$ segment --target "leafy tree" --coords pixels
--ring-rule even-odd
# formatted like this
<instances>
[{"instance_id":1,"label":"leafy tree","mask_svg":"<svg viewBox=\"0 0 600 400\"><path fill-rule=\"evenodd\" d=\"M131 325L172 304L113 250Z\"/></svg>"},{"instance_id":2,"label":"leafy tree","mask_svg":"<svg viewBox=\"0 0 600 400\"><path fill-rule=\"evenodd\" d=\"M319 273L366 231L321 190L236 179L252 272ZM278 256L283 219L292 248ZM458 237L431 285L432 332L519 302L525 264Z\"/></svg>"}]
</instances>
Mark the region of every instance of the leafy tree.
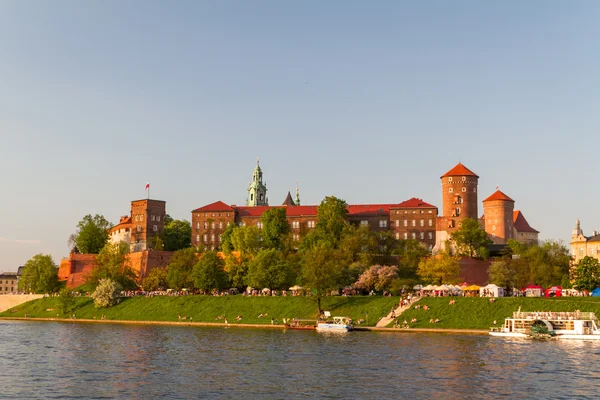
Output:
<instances>
[{"instance_id":1,"label":"leafy tree","mask_svg":"<svg viewBox=\"0 0 600 400\"><path fill-rule=\"evenodd\" d=\"M262 247L262 241L261 230L255 226L241 226L232 231L232 241L234 249L240 252L241 255L245 257L250 257L258 253Z\"/></svg>"},{"instance_id":2,"label":"leafy tree","mask_svg":"<svg viewBox=\"0 0 600 400\"><path fill-rule=\"evenodd\" d=\"M228 278L231 283L232 287L243 289L247 284L248 264L249 260L240 256L239 257L231 253L227 254L226 252L225 259L225 270L228 275Z\"/></svg>"},{"instance_id":3,"label":"leafy tree","mask_svg":"<svg viewBox=\"0 0 600 400\"><path fill-rule=\"evenodd\" d=\"M137 277L135 272L131 267L128 256L129 250L129 244L122 242L120 243L108 243L100 252L96 258L97 266L92 272L89 280L93 283L99 283L101 279L110 279L116 282L122 287L129 289L137 288L135 281Z\"/></svg>"},{"instance_id":4,"label":"leafy tree","mask_svg":"<svg viewBox=\"0 0 600 400\"><path fill-rule=\"evenodd\" d=\"M374 254L378 253L378 241L377 234L365 226L360 226L349 224L344 227L344 228L337 247L345 253L349 258L348 263L357 263L364 266L364 268L372 264L373 253Z\"/></svg>"},{"instance_id":5,"label":"leafy tree","mask_svg":"<svg viewBox=\"0 0 600 400\"><path fill-rule=\"evenodd\" d=\"M98 285L93 293L91 297L93 298L95 307L100 308L110 307L119 303L120 301L120 294L122 287L115 281L109 278L104 278L100 280Z\"/></svg>"},{"instance_id":6,"label":"leafy tree","mask_svg":"<svg viewBox=\"0 0 600 400\"><path fill-rule=\"evenodd\" d=\"M226 288L228 281L226 272L224 270L224 261L219 257L215 251L209 251L203 254L203 255L193 269L193 276L195 287L205 292L208 292L213 289L217 289L220 290Z\"/></svg>"},{"instance_id":7,"label":"leafy tree","mask_svg":"<svg viewBox=\"0 0 600 400\"><path fill-rule=\"evenodd\" d=\"M375 290L380 291L389 288L393 280L398 277L398 266L389 266L373 265L361 275L355 285L358 288L368 290Z\"/></svg>"},{"instance_id":8,"label":"leafy tree","mask_svg":"<svg viewBox=\"0 0 600 400\"><path fill-rule=\"evenodd\" d=\"M168 271L166 267L160 268L153 268L144 279L142 284L144 289L148 291L153 291L162 289L166 289L168 286Z\"/></svg>"},{"instance_id":9,"label":"leafy tree","mask_svg":"<svg viewBox=\"0 0 600 400\"><path fill-rule=\"evenodd\" d=\"M80 252L86 254L98 254L109 240L109 229L113 226L103 216L97 214L93 217L88 214L78 223L76 232L73 241Z\"/></svg>"},{"instance_id":10,"label":"leafy tree","mask_svg":"<svg viewBox=\"0 0 600 400\"><path fill-rule=\"evenodd\" d=\"M18 285L19 290L22 291L37 293L51 293L58 287L58 279L57 275L58 271L57 267L50 255L37 254L27 261L24 267L23 273Z\"/></svg>"},{"instance_id":11,"label":"leafy tree","mask_svg":"<svg viewBox=\"0 0 600 400\"><path fill-rule=\"evenodd\" d=\"M65 314L71 309L75 302L75 300L73 292L71 289L65 287L65 288L61 289L59 293L59 302L61 309L62 313Z\"/></svg>"},{"instance_id":12,"label":"leafy tree","mask_svg":"<svg viewBox=\"0 0 600 400\"><path fill-rule=\"evenodd\" d=\"M430 254L430 253L423 243L415 239L404 239L399 241L398 245L392 254L399 256L399 260L398 271L399 277L406 279L417 279L417 271L419 263L422 259Z\"/></svg>"},{"instance_id":13,"label":"leafy tree","mask_svg":"<svg viewBox=\"0 0 600 400\"><path fill-rule=\"evenodd\" d=\"M175 251L191 247L192 228L190 222L186 220L174 220L168 214L166 219L165 217L165 221L163 234L164 250L169 251Z\"/></svg>"},{"instance_id":14,"label":"leafy tree","mask_svg":"<svg viewBox=\"0 0 600 400\"><path fill-rule=\"evenodd\" d=\"M419 262L418 271L417 271L420 278L424 281L429 283L438 285L443 284L453 284L459 281L461 272L459 264L458 258L442 252L441 254L423 259Z\"/></svg>"},{"instance_id":15,"label":"leafy tree","mask_svg":"<svg viewBox=\"0 0 600 400\"><path fill-rule=\"evenodd\" d=\"M503 258L491 263L490 267L488 268L488 272L489 282L495 284L508 290L515 286L517 277L515 269L515 264L511 259Z\"/></svg>"},{"instance_id":16,"label":"leafy tree","mask_svg":"<svg viewBox=\"0 0 600 400\"><path fill-rule=\"evenodd\" d=\"M306 286L312 289L315 293L319 312L321 309L321 299L326 293L328 289L335 288L341 286L345 273L343 266L340 262L342 258L339 250L334 249L331 243L327 242L316 243L312 248L303 251L302 258L302 283Z\"/></svg>"},{"instance_id":17,"label":"leafy tree","mask_svg":"<svg viewBox=\"0 0 600 400\"><path fill-rule=\"evenodd\" d=\"M221 250L226 254L227 254L231 253L234 249L232 238L234 230L238 228L237 224L232 223L226 227L226 229L221 236L220 247L221 245Z\"/></svg>"},{"instance_id":18,"label":"leafy tree","mask_svg":"<svg viewBox=\"0 0 600 400\"><path fill-rule=\"evenodd\" d=\"M573 286L580 290L593 291L596 287L600 287L600 264L598 260L592 257L586 256L576 264L574 272L574 281Z\"/></svg>"},{"instance_id":19,"label":"leafy tree","mask_svg":"<svg viewBox=\"0 0 600 400\"><path fill-rule=\"evenodd\" d=\"M287 222L286 209L282 207L283 208L272 208L263 213L261 217L261 220L263 224L262 235L264 241L264 245L266 248L282 250L285 239L290 234L291 230L289 223Z\"/></svg>"},{"instance_id":20,"label":"leafy tree","mask_svg":"<svg viewBox=\"0 0 600 400\"><path fill-rule=\"evenodd\" d=\"M334 245L338 242L345 228L348 224L348 206L345 201L334 196L327 196L318 207L317 212L317 216L318 220L315 227L315 230L327 239L331 240Z\"/></svg>"},{"instance_id":21,"label":"leafy tree","mask_svg":"<svg viewBox=\"0 0 600 400\"><path fill-rule=\"evenodd\" d=\"M467 218L462 222L462 226L452 233L451 240L456 244L456 248L459 255L471 257L483 257L487 254L486 247L493 243L489 238L487 234L478 221L471 218Z\"/></svg>"},{"instance_id":22,"label":"leafy tree","mask_svg":"<svg viewBox=\"0 0 600 400\"><path fill-rule=\"evenodd\" d=\"M280 289L287 286L291 283L291 278L292 274L291 267L287 262L280 251L273 249L266 249L261 251L254 257L250 260L248 268L248 276L247 278L249 285L256 287L266 287L272 289Z\"/></svg>"},{"instance_id":23,"label":"leafy tree","mask_svg":"<svg viewBox=\"0 0 600 400\"><path fill-rule=\"evenodd\" d=\"M167 280L169 288L175 289L190 288L194 288L194 281L192 275L194 265L198 262L198 258L196 254L196 250L193 248L185 248L187 249L182 249L175 252L168 266Z\"/></svg>"}]
</instances>

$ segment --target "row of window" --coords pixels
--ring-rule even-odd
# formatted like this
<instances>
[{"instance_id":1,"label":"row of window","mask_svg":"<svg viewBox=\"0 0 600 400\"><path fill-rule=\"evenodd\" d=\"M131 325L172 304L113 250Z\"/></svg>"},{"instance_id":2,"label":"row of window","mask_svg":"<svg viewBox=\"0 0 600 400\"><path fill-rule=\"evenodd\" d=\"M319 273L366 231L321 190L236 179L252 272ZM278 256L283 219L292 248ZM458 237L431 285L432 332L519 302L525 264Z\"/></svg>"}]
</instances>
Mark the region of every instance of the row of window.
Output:
<instances>
[{"instance_id":1,"label":"row of window","mask_svg":"<svg viewBox=\"0 0 600 400\"><path fill-rule=\"evenodd\" d=\"M461 188L462 192L466 192L468 190L464 187ZM449 189L449 193L453 193L453 189L451 186ZM476 188L473 188L473 193L476 193Z\"/></svg>"},{"instance_id":2,"label":"row of window","mask_svg":"<svg viewBox=\"0 0 600 400\"><path fill-rule=\"evenodd\" d=\"M433 221L434 220L431 219L427 220L427 225L430 227L434 226L433 225ZM412 219L411 224L412 228L417 226L417 220L413 220ZM419 222L419 226L424 227L425 225L425 221L426 220L422 219ZM404 227L408 227L408 220L402 220L404 221L402 223ZM400 227L400 220L395 220L395 225L396 227Z\"/></svg>"},{"instance_id":3,"label":"row of window","mask_svg":"<svg viewBox=\"0 0 600 400\"><path fill-rule=\"evenodd\" d=\"M209 234L204 234L203 237L203 241L204 243L208 243L209 236L207 235ZM215 234L211 234L213 235L210 235L210 242L215 242L216 237ZM200 241L200 236L198 233L196 236L196 242L199 243ZM221 240L222 235L218 235L218 242L222 241Z\"/></svg>"},{"instance_id":4,"label":"row of window","mask_svg":"<svg viewBox=\"0 0 600 400\"><path fill-rule=\"evenodd\" d=\"M409 211L405 210L404 212L403 210L403 214L417 214L417 211L415 210ZM433 213L433 209L432 211L431 209L427 211L428 214L432 214ZM395 210L395 214L397 215L401 213L400 212L399 210ZM424 210L419 210L419 214L423 214L425 213Z\"/></svg>"},{"instance_id":5,"label":"row of window","mask_svg":"<svg viewBox=\"0 0 600 400\"><path fill-rule=\"evenodd\" d=\"M219 217L223 216L223 213L211 213L210 216L213 217L217 216ZM208 213L204 213L203 215L204 217L208 217L209 215ZM225 216L229 217L230 215L229 211L228 213L225 213ZM199 218L200 218L202 214L198 213L197 216Z\"/></svg>"},{"instance_id":6,"label":"row of window","mask_svg":"<svg viewBox=\"0 0 600 400\"><path fill-rule=\"evenodd\" d=\"M222 221L221 220L218 224L218 228L222 230L224 225ZM207 223L209 222L204 222L203 227L204 225L204 229L208 229L209 224ZM215 222L211 222L210 225L211 229L215 229ZM200 230L200 222L197 222L196 225L196 229ZM227 222L225 226L229 228L230 222Z\"/></svg>"},{"instance_id":7,"label":"row of window","mask_svg":"<svg viewBox=\"0 0 600 400\"><path fill-rule=\"evenodd\" d=\"M161 219L161 216L159 215L150 215L151 221L158 221L158 223ZM140 222L144 220L144 215L142 214L135 216L135 220L136 222Z\"/></svg>"},{"instance_id":8,"label":"row of window","mask_svg":"<svg viewBox=\"0 0 600 400\"><path fill-rule=\"evenodd\" d=\"M418 235L418 239L424 240L425 238L425 232L420 232ZM427 239L429 240L433 240L433 232L427 232ZM411 239L417 239L417 233L413 231L410 235ZM405 240L409 238L409 232L404 232L403 237ZM400 240L400 233L397 232L395 235L396 239Z\"/></svg>"},{"instance_id":9,"label":"row of window","mask_svg":"<svg viewBox=\"0 0 600 400\"><path fill-rule=\"evenodd\" d=\"M157 232L158 231L158 227L157 225L153 225L153 229L152 227L153 232ZM142 227L139 225L137 225L137 232L141 232L142 231Z\"/></svg>"}]
</instances>

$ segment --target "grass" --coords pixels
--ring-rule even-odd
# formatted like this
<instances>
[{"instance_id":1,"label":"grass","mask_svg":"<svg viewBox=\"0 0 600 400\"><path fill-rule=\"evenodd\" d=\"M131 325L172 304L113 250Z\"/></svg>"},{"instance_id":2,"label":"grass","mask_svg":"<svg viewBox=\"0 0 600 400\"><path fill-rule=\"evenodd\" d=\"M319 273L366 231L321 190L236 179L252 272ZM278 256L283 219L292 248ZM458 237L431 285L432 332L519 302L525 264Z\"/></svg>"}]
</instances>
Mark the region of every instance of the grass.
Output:
<instances>
[{"instance_id":1,"label":"grass","mask_svg":"<svg viewBox=\"0 0 600 400\"><path fill-rule=\"evenodd\" d=\"M0 317L23 317L27 315L34 318L57 318L67 318L74 313L78 319L100 319L103 314L110 320L155 321L179 321L178 316L187 317L188 322L192 316L194 322L223 322L223 320L216 320L217 316L225 315L231 323L236 321L236 316L242 316L240 323L255 324L271 324L271 316L281 322L282 318L316 319L318 313L315 299L311 297L248 297L238 295L221 297L207 296L174 296L136 297L124 299L119 305L103 309L96 309L91 298L85 297L77 297L74 304L66 313L62 313L58 297L44 298L25 303L19 306L1 313ZM389 312L393 305L399 302L399 297L366 296L342 297L325 297L322 301L322 309L330 311L332 315L347 316L355 320L364 319L363 325L374 326L378 320ZM267 314L267 317L259 318L259 314Z\"/></svg>"},{"instance_id":2,"label":"grass","mask_svg":"<svg viewBox=\"0 0 600 400\"><path fill-rule=\"evenodd\" d=\"M496 319L496 326L502 326L506 317L510 317L520 306L522 311L554 311L554 312L579 310L583 312L594 312L600 317L600 298L590 297L529 298L521 297L497 298L495 302L491 303L488 298L453 297L423 298L414 305L420 305L421 309L415 309L413 306L396 319L401 325L405 319L410 327L417 328L477 329L490 329ZM439 319L440 323L429 323L430 319ZM431 309L425 311L422 307L427 304ZM417 318L417 323L410 323L412 318ZM448 304L451 299L457 302L453 305ZM393 321L389 326L393 326Z\"/></svg>"}]
</instances>

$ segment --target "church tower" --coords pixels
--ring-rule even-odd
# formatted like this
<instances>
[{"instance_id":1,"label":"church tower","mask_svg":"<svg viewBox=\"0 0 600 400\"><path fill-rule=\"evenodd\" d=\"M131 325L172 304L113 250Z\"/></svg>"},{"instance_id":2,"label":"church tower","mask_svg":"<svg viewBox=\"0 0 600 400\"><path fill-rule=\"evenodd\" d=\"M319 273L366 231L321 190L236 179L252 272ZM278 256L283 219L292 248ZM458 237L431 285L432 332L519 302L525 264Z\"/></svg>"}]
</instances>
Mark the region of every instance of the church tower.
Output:
<instances>
[{"instance_id":1,"label":"church tower","mask_svg":"<svg viewBox=\"0 0 600 400\"><path fill-rule=\"evenodd\" d=\"M457 165L440 177L442 189L442 208L443 214L437 218L436 225L436 245L434 249L434 253L445 248L444 243L449 240L452 233L462 225L462 221L468 218L478 220L478 198L477 194L478 180L479 176L459 162Z\"/></svg>"},{"instance_id":2,"label":"church tower","mask_svg":"<svg viewBox=\"0 0 600 400\"><path fill-rule=\"evenodd\" d=\"M266 183L267 182L263 183L262 176L262 171L259 165L259 161L257 158L257 164L254 170L253 175L252 181L249 185L248 190L247 206L268 206L268 199L266 195L267 192Z\"/></svg>"}]
</instances>

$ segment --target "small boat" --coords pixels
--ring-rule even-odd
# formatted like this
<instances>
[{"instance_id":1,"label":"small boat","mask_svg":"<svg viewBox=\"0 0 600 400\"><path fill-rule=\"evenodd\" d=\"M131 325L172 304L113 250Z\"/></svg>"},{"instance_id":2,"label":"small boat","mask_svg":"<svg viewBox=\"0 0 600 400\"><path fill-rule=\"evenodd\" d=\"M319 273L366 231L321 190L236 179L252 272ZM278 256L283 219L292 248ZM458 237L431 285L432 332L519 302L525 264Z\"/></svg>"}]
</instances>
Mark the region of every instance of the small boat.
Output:
<instances>
[{"instance_id":1,"label":"small boat","mask_svg":"<svg viewBox=\"0 0 600 400\"><path fill-rule=\"evenodd\" d=\"M319 320L316 327L317 331L330 331L347 332L353 330L352 320L347 317L341 317L337 316L330 319L324 320Z\"/></svg>"},{"instance_id":2,"label":"small boat","mask_svg":"<svg viewBox=\"0 0 600 400\"><path fill-rule=\"evenodd\" d=\"M518 311L513 313L512 317L506 319L503 327L492 327L489 333L491 336L502 337L526 338L537 339L548 339L552 338L561 339L600 340L600 336L599 321L593 312L524 312Z\"/></svg>"},{"instance_id":3,"label":"small boat","mask_svg":"<svg viewBox=\"0 0 600 400\"><path fill-rule=\"evenodd\" d=\"M316 320L312 320L300 319L295 318L290 320L285 324L286 328L298 330L315 330L317 327L317 322Z\"/></svg>"}]
</instances>

